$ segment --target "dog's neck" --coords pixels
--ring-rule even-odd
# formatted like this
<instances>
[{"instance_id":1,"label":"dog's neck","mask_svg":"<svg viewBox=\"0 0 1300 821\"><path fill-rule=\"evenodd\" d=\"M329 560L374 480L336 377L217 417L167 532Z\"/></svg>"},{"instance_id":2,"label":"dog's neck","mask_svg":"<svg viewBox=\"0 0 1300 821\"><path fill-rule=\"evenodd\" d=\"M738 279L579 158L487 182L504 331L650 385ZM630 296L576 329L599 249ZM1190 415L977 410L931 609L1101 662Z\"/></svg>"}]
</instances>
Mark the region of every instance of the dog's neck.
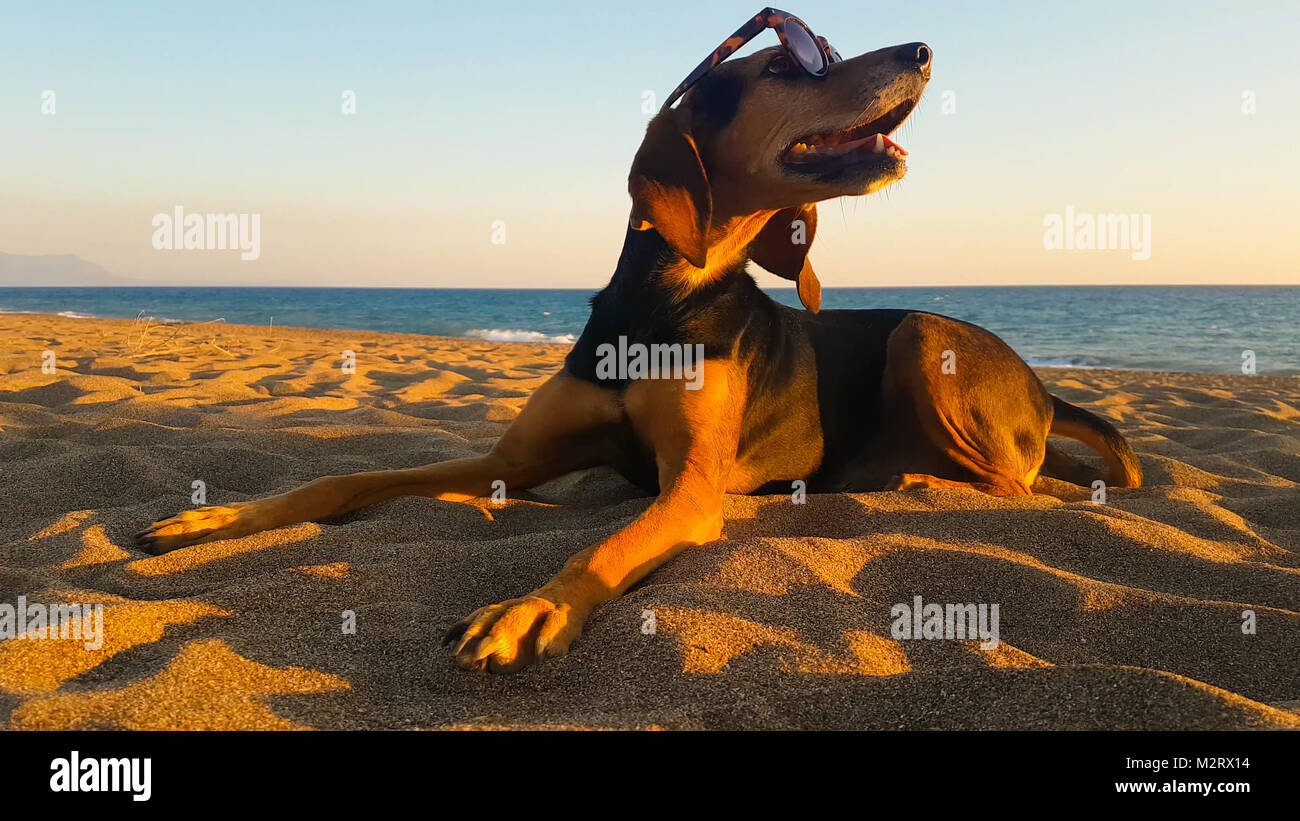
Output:
<instances>
[{"instance_id":1,"label":"dog's neck","mask_svg":"<svg viewBox=\"0 0 1300 821\"><path fill-rule=\"evenodd\" d=\"M740 220L718 231L709 251L705 269L692 267L655 229L638 230L629 226L618 264L610 282L591 299L591 313L581 335L566 358L567 373L603 385L597 371L603 345L619 345L622 338L647 344L697 344L706 346L705 355L720 356L734 349L746 327L763 315L771 318L778 307L746 272L749 248L753 240L765 219Z\"/></svg>"},{"instance_id":2,"label":"dog's neck","mask_svg":"<svg viewBox=\"0 0 1300 821\"><path fill-rule=\"evenodd\" d=\"M655 229L641 230L628 227L623 248L613 280L638 289L648 287L661 292L672 302L679 302L696 293L745 270L749 247L774 212L767 211L733 218L711 227L705 268L697 268L671 247Z\"/></svg>"}]
</instances>

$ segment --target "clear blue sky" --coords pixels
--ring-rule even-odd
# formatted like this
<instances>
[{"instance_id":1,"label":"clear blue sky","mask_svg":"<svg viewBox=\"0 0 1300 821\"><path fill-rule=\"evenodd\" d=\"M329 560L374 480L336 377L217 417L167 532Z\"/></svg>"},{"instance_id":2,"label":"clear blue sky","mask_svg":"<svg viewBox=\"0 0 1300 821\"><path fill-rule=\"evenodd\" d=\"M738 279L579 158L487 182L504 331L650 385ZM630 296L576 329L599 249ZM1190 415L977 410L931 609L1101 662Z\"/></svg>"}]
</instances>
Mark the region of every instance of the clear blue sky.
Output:
<instances>
[{"instance_id":1,"label":"clear blue sky","mask_svg":"<svg viewBox=\"0 0 1300 821\"><path fill-rule=\"evenodd\" d=\"M123 275L179 283L596 287L615 264L627 212L626 172L646 122L641 94L665 92L759 6L759 2L549 3L73 3L4 1L0 13L0 252L78 254ZM1300 12L1294 2L832 2L789 0L784 4L847 55L922 39L936 52L931 90L899 139L911 151L909 177L882 197L826 203L814 259L826 285L984 284L990 283L1300 282L1295 225L1300 184ZM150 218L177 205L193 210L262 214L262 257L242 263L235 254L154 251ZM1086 212L1150 213L1153 221L1153 258L1137 263L1121 252L1049 252L1042 250L1042 217L1069 205ZM340 115L340 94L356 91L358 115ZM507 245L490 244L492 220L506 221ZM41 115L41 93L55 91L57 114ZM956 114L939 111L944 90L955 92ZM1242 93L1256 94L1257 114L1241 113Z\"/></svg>"}]
</instances>

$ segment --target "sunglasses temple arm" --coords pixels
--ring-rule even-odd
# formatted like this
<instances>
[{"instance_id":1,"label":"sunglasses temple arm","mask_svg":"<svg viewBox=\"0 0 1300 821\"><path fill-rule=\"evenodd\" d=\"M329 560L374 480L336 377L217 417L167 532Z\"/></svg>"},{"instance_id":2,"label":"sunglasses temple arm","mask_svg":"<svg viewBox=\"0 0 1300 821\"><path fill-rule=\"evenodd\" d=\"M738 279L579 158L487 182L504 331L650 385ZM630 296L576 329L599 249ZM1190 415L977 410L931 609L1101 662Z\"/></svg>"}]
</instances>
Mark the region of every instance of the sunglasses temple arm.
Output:
<instances>
[{"instance_id":1,"label":"sunglasses temple arm","mask_svg":"<svg viewBox=\"0 0 1300 821\"><path fill-rule=\"evenodd\" d=\"M826 38L816 34L816 39L827 59L829 63L837 62L837 55L834 49Z\"/></svg>"},{"instance_id":2,"label":"sunglasses temple arm","mask_svg":"<svg viewBox=\"0 0 1300 821\"><path fill-rule=\"evenodd\" d=\"M718 46L709 57L699 64L671 94L660 110L665 110L679 99L709 71L764 31L769 27L767 18L771 11L769 7L749 20Z\"/></svg>"}]
</instances>

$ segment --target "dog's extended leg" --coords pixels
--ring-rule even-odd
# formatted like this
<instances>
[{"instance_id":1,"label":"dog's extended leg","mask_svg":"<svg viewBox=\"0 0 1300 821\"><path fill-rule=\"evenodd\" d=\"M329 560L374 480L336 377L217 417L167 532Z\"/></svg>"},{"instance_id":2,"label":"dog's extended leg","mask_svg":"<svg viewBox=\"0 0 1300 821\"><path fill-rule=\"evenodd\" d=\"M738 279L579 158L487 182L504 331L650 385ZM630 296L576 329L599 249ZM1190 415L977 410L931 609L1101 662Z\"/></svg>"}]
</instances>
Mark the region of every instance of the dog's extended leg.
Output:
<instances>
[{"instance_id":1,"label":"dog's extended leg","mask_svg":"<svg viewBox=\"0 0 1300 821\"><path fill-rule=\"evenodd\" d=\"M572 471L598 464L608 455L602 429L619 423L623 416L615 393L560 373L542 385L489 454L480 457L452 460L415 468L323 477L292 491L258 500L190 510L156 523L135 536L137 544L151 552L160 553L211 540L235 538L286 525L332 518L400 496L415 495L460 501L489 494L494 481L503 481L508 490L525 489Z\"/></svg>"},{"instance_id":2,"label":"dog's extended leg","mask_svg":"<svg viewBox=\"0 0 1300 821\"><path fill-rule=\"evenodd\" d=\"M685 391L681 382L651 381L636 383L626 394L627 413L644 441L652 444L660 476L661 494L637 520L602 543L576 554L554 578L527 596L482 608L452 628L445 642L456 641L455 656L463 667L513 673L540 657L563 655L578 636L591 611L599 604L615 598L681 550L717 539L721 534L723 498L736 455L745 397L743 379L725 363L706 364L702 389Z\"/></svg>"}]
</instances>

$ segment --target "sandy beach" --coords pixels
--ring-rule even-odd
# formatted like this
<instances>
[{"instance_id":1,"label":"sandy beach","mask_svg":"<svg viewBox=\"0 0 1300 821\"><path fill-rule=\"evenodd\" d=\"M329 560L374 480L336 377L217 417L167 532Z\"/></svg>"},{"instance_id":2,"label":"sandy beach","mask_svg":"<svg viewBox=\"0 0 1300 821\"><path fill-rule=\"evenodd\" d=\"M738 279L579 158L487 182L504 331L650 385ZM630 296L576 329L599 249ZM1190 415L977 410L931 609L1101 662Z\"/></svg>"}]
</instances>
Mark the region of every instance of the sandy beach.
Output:
<instances>
[{"instance_id":1,"label":"sandy beach","mask_svg":"<svg viewBox=\"0 0 1300 821\"><path fill-rule=\"evenodd\" d=\"M1058 483L1049 495L1003 500L960 489L846 495L727 497L725 540L687 551L594 615L569 654L512 677L464 672L439 644L445 629L475 608L526 593L550 577L567 557L632 521L650 501L611 470L592 470L551 482L500 507L406 498L326 524L307 524L152 556L133 548L130 535L155 519L189 508L197 479L210 505L274 494L324 474L413 466L486 452L535 388L558 368L567 346L211 323L179 326L34 315L0 315L0 602L103 604L103 645L89 650L77 638L0 641L0 726L11 728L251 729L640 728L691 729L1300 729L1300 378L1056 369L1038 371L1054 393L1112 420L1141 457L1148 487L1111 491L1101 505L1085 489ZM891 607L920 595L928 602L1000 603L1000 645L988 650L974 640L893 639ZM355 374L341 369L343 351L355 352ZM344 632L345 610L355 614L355 634Z\"/></svg>"}]
</instances>

